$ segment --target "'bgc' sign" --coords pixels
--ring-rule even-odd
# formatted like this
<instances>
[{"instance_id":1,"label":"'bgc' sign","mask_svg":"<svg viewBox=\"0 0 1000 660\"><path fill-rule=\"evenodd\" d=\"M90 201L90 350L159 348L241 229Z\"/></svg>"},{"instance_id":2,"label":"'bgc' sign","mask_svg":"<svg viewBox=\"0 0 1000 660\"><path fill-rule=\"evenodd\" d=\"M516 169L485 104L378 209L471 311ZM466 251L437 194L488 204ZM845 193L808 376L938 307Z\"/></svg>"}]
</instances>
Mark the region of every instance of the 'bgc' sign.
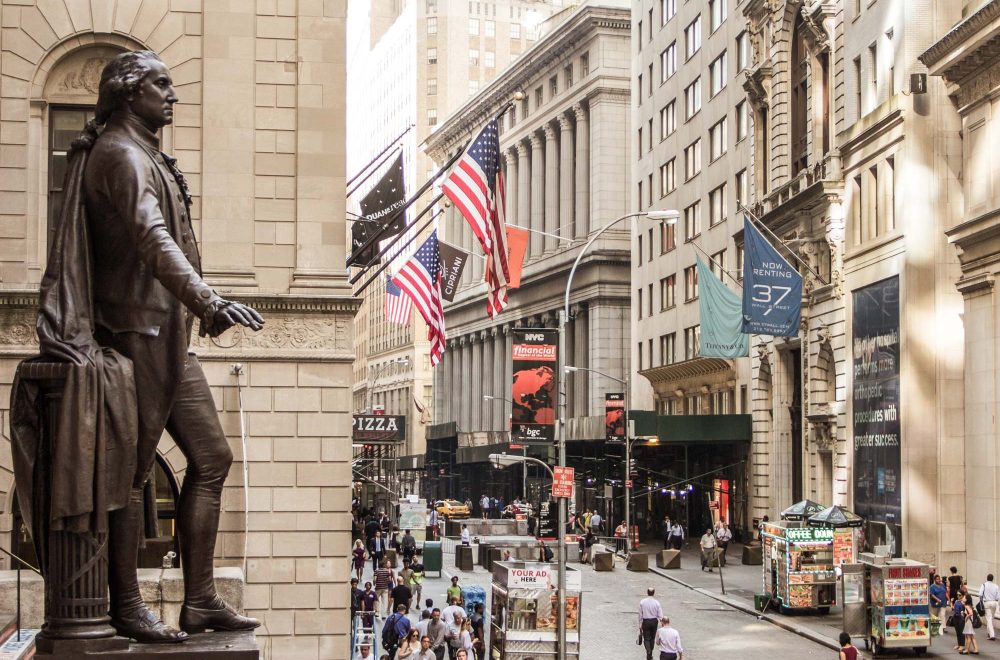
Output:
<instances>
[{"instance_id":1,"label":"'bgc' sign","mask_svg":"<svg viewBox=\"0 0 1000 660\"><path fill-rule=\"evenodd\" d=\"M352 423L352 439L354 443L374 444L404 442L406 437L405 416L381 415L354 415Z\"/></svg>"}]
</instances>

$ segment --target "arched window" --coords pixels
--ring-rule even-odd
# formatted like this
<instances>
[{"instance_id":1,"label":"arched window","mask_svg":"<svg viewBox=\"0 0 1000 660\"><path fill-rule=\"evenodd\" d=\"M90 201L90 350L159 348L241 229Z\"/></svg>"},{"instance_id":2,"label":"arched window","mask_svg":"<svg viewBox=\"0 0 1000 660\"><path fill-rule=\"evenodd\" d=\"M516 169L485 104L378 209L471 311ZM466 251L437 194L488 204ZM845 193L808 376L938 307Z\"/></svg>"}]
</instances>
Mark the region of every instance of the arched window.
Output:
<instances>
[{"instance_id":1,"label":"arched window","mask_svg":"<svg viewBox=\"0 0 1000 660\"><path fill-rule=\"evenodd\" d=\"M808 101L809 75L808 53L803 31L803 18L801 12L797 12L795 25L792 33L790 70L791 104L791 158L792 168L791 173L793 177L808 166L808 135L807 131L809 100Z\"/></svg>"}]
</instances>

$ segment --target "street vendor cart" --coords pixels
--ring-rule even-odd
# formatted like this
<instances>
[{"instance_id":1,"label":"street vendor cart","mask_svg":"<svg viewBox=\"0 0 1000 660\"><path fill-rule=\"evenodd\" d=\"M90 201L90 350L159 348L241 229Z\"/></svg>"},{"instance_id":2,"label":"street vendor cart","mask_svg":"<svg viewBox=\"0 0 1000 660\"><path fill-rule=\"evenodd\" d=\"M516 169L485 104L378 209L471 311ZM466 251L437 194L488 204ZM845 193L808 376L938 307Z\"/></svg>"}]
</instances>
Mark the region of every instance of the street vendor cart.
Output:
<instances>
[{"instance_id":1,"label":"street vendor cart","mask_svg":"<svg viewBox=\"0 0 1000 660\"><path fill-rule=\"evenodd\" d=\"M837 579L834 567L834 544L835 530L831 528L811 527L802 521L786 521L774 523L764 523L762 532L764 593L785 612L790 610L817 609L822 614L828 614L831 606L836 603Z\"/></svg>"},{"instance_id":2,"label":"street vendor cart","mask_svg":"<svg viewBox=\"0 0 1000 660\"><path fill-rule=\"evenodd\" d=\"M558 600L557 593L558 572L555 564L508 561L493 563L490 656L491 660L539 660L555 657L557 653ZM567 658L579 659L581 576L579 570L567 568L566 584L566 622Z\"/></svg>"},{"instance_id":3,"label":"street vendor cart","mask_svg":"<svg viewBox=\"0 0 1000 660\"><path fill-rule=\"evenodd\" d=\"M912 648L917 655L922 655L931 644L932 637L929 598L929 565L905 558L889 558L871 553L859 553L859 560L865 571L867 618L866 646L875 656L887 649Z\"/></svg>"}]
</instances>

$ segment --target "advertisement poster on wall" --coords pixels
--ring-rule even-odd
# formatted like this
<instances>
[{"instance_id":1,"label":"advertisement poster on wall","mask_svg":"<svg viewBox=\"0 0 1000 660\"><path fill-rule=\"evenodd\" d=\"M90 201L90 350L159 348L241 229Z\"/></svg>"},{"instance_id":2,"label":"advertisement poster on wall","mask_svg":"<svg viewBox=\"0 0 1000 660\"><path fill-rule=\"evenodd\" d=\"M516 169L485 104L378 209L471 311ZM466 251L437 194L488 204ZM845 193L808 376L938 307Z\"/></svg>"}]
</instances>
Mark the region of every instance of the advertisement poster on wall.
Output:
<instances>
[{"instance_id":1,"label":"advertisement poster on wall","mask_svg":"<svg viewBox=\"0 0 1000 660\"><path fill-rule=\"evenodd\" d=\"M515 441L534 442L552 442L554 438L557 369L558 331L554 329L514 329L512 353L512 437Z\"/></svg>"},{"instance_id":2,"label":"advertisement poster on wall","mask_svg":"<svg viewBox=\"0 0 1000 660\"><path fill-rule=\"evenodd\" d=\"M901 522L900 378L899 299L899 278L895 276L853 291L852 356L853 390L854 484L854 510L865 519L897 525Z\"/></svg>"},{"instance_id":3,"label":"advertisement poster on wall","mask_svg":"<svg viewBox=\"0 0 1000 660\"><path fill-rule=\"evenodd\" d=\"M606 425L606 441L610 443L622 443L625 438L625 407L626 405L624 393L606 393L605 398L605 403L606 413L605 417Z\"/></svg>"}]
</instances>

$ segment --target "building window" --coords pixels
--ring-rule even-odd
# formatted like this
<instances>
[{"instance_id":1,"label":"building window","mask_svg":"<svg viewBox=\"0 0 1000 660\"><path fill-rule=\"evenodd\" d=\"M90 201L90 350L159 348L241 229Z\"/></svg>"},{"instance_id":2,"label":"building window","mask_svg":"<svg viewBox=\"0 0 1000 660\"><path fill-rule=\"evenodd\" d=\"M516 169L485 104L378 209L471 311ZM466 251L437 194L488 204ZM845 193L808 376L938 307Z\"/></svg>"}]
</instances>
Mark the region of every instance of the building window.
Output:
<instances>
[{"instance_id":1,"label":"building window","mask_svg":"<svg viewBox=\"0 0 1000 660\"><path fill-rule=\"evenodd\" d=\"M643 368L643 343L638 341L637 348L637 363L638 369L640 372Z\"/></svg>"},{"instance_id":2,"label":"building window","mask_svg":"<svg viewBox=\"0 0 1000 660\"><path fill-rule=\"evenodd\" d=\"M861 58L859 56L853 60L853 64L855 81L855 99L857 114L857 118L859 119L863 116L862 101L862 88L861 65Z\"/></svg>"},{"instance_id":3,"label":"building window","mask_svg":"<svg viewBox=\"0 0 1000 660\"><path fill-rule=\"evenodd\" d=\"M660 366L669 365L675 363L675 349L676 337L675 333L671 333L660 336Z\"/></svg>"},{"instance_id":4,"label":"building window","mask_svg":"<svg viewBox=\"0 0 1000 660\"><path fill-rule=\"evenodd\" d=\"M724 221L727 216L727 205L726 200L727 194L727 186L725 183L709 192L710 221L710 227L714 226Z\"/></svg>"},{"instance_id":5,"label":"building window","mask_svg":"<svg viewBox=\"0 0 1000 660\"><path fill-rule=\"evenodd\" d=\"M710 97L714 97L724 89L726 85L727 75L727 54L725 50L723 53L710 63Z\"/></svg>"},{"instance_id":6,"label":"building window","mask_svg":"<svg viewBox=\"0 0 1000 660\"><path fill-rule=\"evenodd\" d=\"M653 202L653 174L649 173L647 177L647 184L648 198L646 202L647 206L651 206Z\"/></svg>"},{"instance_id":7,"label":"building window","mask_svg":"<svg viewBox=\"0 0 1000 660\"><path fill-rule=\"evenodd\" d=\"M573 67L571 63L564 68L565 87L568 88L572 87L573 83Z\"/></svg>"},{"instance_id":8,"label":"building window","mask_svg":"<svg viewBox=\"0 0 1000 660\"><path fill-rule=\"evenodd\" d=\"M426 14L432 14L437 12L437 0L426 0L425 7L426 5Z\"/></svg>"},{"instance_id":9,"label":"building window","mask_svg":"<svg viewBox=\"0 0 1000 660\"><path fill-rule=\"evenodd\" d=\"M701 35L700 14L685 29L685 60L689 59L701 48Z\"/></svg>"},{"instance_id":10,"label":"building window","mask_svg":"<svg viewBox=\"0 0 1000 660\"><path fill-rule=\"evenodd\" d=\"M468 83L469 95L475 95L479 90L479 79L470 79Z\"/></svg>"},{"instance_id":11,"label":"building window","mask_svg":"<svg viewBox=\"0 0 1000 660\"><path fill-rule=\"evenodd\" d=\"M469 49L469 65L474 67L479 65L479 49Z\"/></svg>"},{"instance_id":12,"label":"building window","mask_svg":"<svg viewBox=\"0 0 1000 660\"><path fill-rule=\"evenodd\" d=\"M652 62L648 66L648 74L647 78L648 82L648 89L647 94L652 97L654 85L654 72L653 70L654 66Z\"/></svg>"},{"instance_id":13,"label":"building window","mask_svg":"<svg viewBox=\"0 0 1000 660\"><path fill-rule=\"evenodd\" d=\"M489 20L484 20L484 33L487 38L491 38L495 37L495 21Z\"/></svg>"},{"instance_id":14,"label":"building window","mask_svg":"<svg viewBox=\"0 0 1000 660\"><path fill-rule=\"evenodd\" d=\"M661 254L664 254L676 248L676 224L672 223L660 222L660 236Z\"/></svg>"},{"instance_id":15,"label":"building window","mask_svg":"<svg viewBox=\"0 0 1000 660\"><path fill-rule=\"evenodd\" d=\"M685 103L686 109L685 120L690 120L701 108L702 103L701 94L701 87L700 76L685 88Z\"/></svg>"},{"instance_id":16,"label":"building window","mask_svg":"<svg viewBox=\"0 0 1000 660\"><path fill-rule=\"evenodd\" d=\"M436 95L437 91L437 78L428 78L427 83L427 95Z\"/></svg>"},{"instance_id":17,"label":"building window","mask_svg":"<svg viewBox=\"0 0 1000 660\"><path fill-rule=\"evenodd\" d=\"M643 182L640 180L637 185L638 193L637 206L641 208L643 207ZM641 255L641 249L640 252Z\"/></svg>"},{"instance_id":18,"label":"building window","mask_svg":"<svg viewBox=\"0 0 1000 660\"><path fill-rule=\"evenodd\" d=\"M895 160L894 156L889 156L885 163L885 180L883 184L885 188L885 202L883 212L886 230L890 232L895 229L894 201L895 189Z\"/></svg>"},{"instance_id":19,"label":"building window","mask_svg":"<svg viewBox=\"0 0 1000 660\"><path fill-rule=\"evenodd\" d=\"M726 20L728 13L727 0L710 0L710 17L711 32L714 33L722 24Z\"/></svg>"},{"instance_id":20,"label":"building window","mask_svg":"<svg viewBox=\"0 0 1000 660\"><path fill-rule=\"evenodd\" d=\"M585 53L580 56L581 72L581 78L586 78L589 74L589 53Z\"/></svg>"},{"instance_id":21,"label":"building window","mask_svg":"<svg viewBox=\"0 0 1000 660\"><path fill-rule=\"evenodd\" d=\"M529 104L527 96L521 101L521 117L522 119L526 118L529 114Z\"/></svg>"},{"instance_id":22,"label":"building window","mask_svg":"<svg viewBox=\"0 0 1000 660\"><path fill-rule=\"evenodd\" d=\"M489 69L495 68L495 53L492 51L484 51L483 55L484 57L484 66Z\"/></svg>"},{"instance_id":23,"label":"building window","mask_svg":"<svg viewBox=\"0 0 1000 660\"><path fill-rule=\"evenodd\" d=\"M714 161L721 157L727 150L727 145L726 132L727 134L726 118L725 117L715 124L709 129L710 145L710 160Z\"/></svg>"},{"instance_id":24,"label":"building window","mask_svg":"<svg viewBox=\"0 0 1000 660\"><path fill-rule=\"evenodd\" d=\"M701 142L700 138L684 149L685 162L685 181L689 180L701 172L701 154L700 152Z\"/></svg>"},{"instance_id":25,"label":"building window","mask_svg":"<svg viewBox=\"0 0 1000 660\"><path fill-rule=\"evenodd\" d=\"M535 107L536 109L540 108L543 104L543 88L540 86L535 89Z\"/></svg>"},{"instance_id":26,"label":"building window","mask_svg":"<svg viewBox=\"0 0 1000 660\"><path fill-rule=\"evenodd\" d=\"M480 24L479 19L474 18L470 18L468 24L468 31L470 36L478 36L480 32Z\"/></svg>"},{"instance_id":27,"label":"building window","mask_svg":"<svg viewBox=\"0 0 1000 660\"><path fill-rule=\"evenodd\" d=\"M660 280L661 311L669 309L675 306L675 275L671 275Z\"/></svg>"},{"instance_id":28,"label":"building window","mask_svg":"<svg viewBox=\"0 0 1000 660\"><path fill-rule=\"evenodd\" d=\"M744 256L744 248L742 244L736 248L736 276L738 280L743 281Z\"/></svg>"},{"instance_id":29,"label":"building window","mask_svg":"<svg viewBox=\"0 0 1000 660\"><path fill-rule=\"evenodd\" d=\"M512 22L510 25L510 39L520 39L521 36L520 31L520 24L516 22Z\"/></svg>"},{"instance_id":30,"label":"building window","mask_svg":"<svg viewBox=\"0 0 1000 660\"><path fill-rule=\"evenodd\" d=\"M428 35L437 35L437 18L432 16L426 18L426 31Z\"/></svg>"},{"instance_id":31,"label":"building window","mask_svg":"<svg viewBox=\"0 0 1000 660\"><path fill-rule=\"evenodd\" d=\"M676 102L672 100L660 110L660 137L661 141L676 131Z\"/></svg>"},{"instance_id":32,"label":"building window","mask_svg":"<svg viewBox=\"0 0 1000 660\"><path fill-rule=\"evenodd\" d=\"M749 183L748 175L746 168L736 173L735 180L735 187L736 201L738 206L741 205L746 206L750 202L748 189Z\"/></svg>"},{"instance_id":33,"label":"building window","mask_svg":"<svg viewBox=\"0 0 1000 660\"><path fill-rule=\"evenodd\" d=\"M747 137L749 129L749 113L747 101L743 100L736 104L736 137L737 143Z\"/></svg>"},{"instance_id":34,"label":"building window","mask_svg":"<svg viewBox=\"0 0 1000 660\"><path fill-rule=\"evenodd\" d=\"M67 157L72 142L79 136L81 129L94 115L93 108L66 107L52 106L49 116L50 129L48 155L48 216L47 223L48 247L53 245L64 194L63 187L68 161Z\"/></svg>"},{"instance_id":35,"label":"building window","mask_svg":"<svg viewBox=\"0 0 1000 660\"><path fill-rule=\"evenodd\" d=\"M684 329L685 341L685 359L690 360L700 356L700 325L695 326ZM700 397L689 397L689 400L693 398L696 402L694 406L698 406L697 402ZM695 412L689 412L689 414L698 414Z\"/></svg>"},{"instance_id":36,"label":"building window","mask_svg":"<svg viewBox=\"0 0 1000 660\"><path fill-rule=\"evenodd\" d=\"M750 43L748 33L744 31L739 34L736 39L737 63L737 71L741 71L750 67Z\"/></svg>"},{"instance_id":37,"label":"building window","mask_svg":"<svg viewBox=\"0 0 1000 660\"><path fill-rule=\"evenodd\" d=\"M685 235L685 242L690 241L701 234L701 222L700 199L684 209Z\"/></svg>"},{"instance_id":38,"label":"building window","mask_svg":"<svg viewBox=\"0 0 1000 660\"><path fill-rule=\"evenodd\" d=\"M674 191L676 187L675 172L675 159L671 159L660 166L660 196L661 198Z\"/></svg>"},{"instance_id":39,"label":"building window","mask_svg":"<svg viewBox=\"0 0 1000 660\"><path fill-rule=\"evenodd\" d=\"M641 160L643 151L644 140L643 139L643 135L644 127L640 126L637 133L637 160Z\"/></svg>"},{"instance_id":40,"label":"building window","mask_svg":"<svg viewBox=\"0 0 1000 660\"><path fill-rule=\"evenodd\" d=\"M806 129L808 118L808 51L803 33L804 23L800 13L793 32L793 42L791 46L791 60L790 65L791 83L791 148L792 176L805 169L808 161L808 138Z\"/></svg>"},{"instance_id":41,"label":"building window","mask_svg":"<svg viewBox=\"0 0 1000 660\"><path fill-rule=\"evenodd\" d=\"M652 316L654 312L653 310L654 304L653 285L651 282L648 286L647 296L648 312L648 316Z\"/></svg>"},{"instance_id":42,"label":"building window","mask_svg":"<svg viewBox=\"0 0 1000 660\"><path fill-rule=\"evenodd\" d=\"M638 79L637 92L636 97L637 95L637 105L640 106L642 105L642 100L643 96L642 92L643 88L643 74L638 74Z\"/></svg>"},{"instance_id":43,"label":"building window","mask_svg":"<svg viewBox=\"0 0 1000 660\"><path fill-rule=\"evenodd\" d=\"M437 64L437 52L436 48L427 48L427 64Z\"/></svg>"},{"instance_id":44,"label":"building window","mask_svg":"<svg viewBox=\"0 0 1000 660\"><path fill-rule=\"evenodd\" d=\"M676 13L676 0L660 0L661 10L661 25L665 25Z\"/></svg>"},{"instance_id":45,"label":"building window","mask_svg":"<svg viewBox=\"0 0 1000 660\"><path fill-rule=\"evenodd\" d=\"M647 124L648 150L651 151L653 147L653 139L654 135L653 124L653 119L649 117Z\"/></svg>"},{"instance_id":46,"label":"building window","mask_svg":"<svg viewBox=\"0 0 1000 660\"><path fill-rule=\"evenodd\" d=\"M428 108L427 111L427 123L429 126L433 126L437 124L437 110L434 108Z\"/></svg>"},{"instance_id":47,"label":"building window","mask_svg":"<svg viewBox=\"0 0 1000 660\"><path fill-rule=\"evenodd\" d=\"M710 268L712 273L721 280L724 281L724 273L726 269L726 250L724 249L711 255L711 259Z\"/></svg>"},{"instance_id":48,"label":"building window","mask_svg":"<svg viewBox=\"0 0 1000 660\"><path fill-rule=\"evenodd\" d=\"M647 261L652 263L654 254L653 228L648 229L648 256ZM650 284L650 301L652 301L652 284ZM652 302L649 303L652 305Z\"/></svg>"},{"instance_id":49,"label":"building window","mask_svg":"<svg viewBox=\"0 0 1000 660\"><path fill-rule=\"evenodd\" d=\"M554 98L558 93L558 80L557 76L552 76L549 81L550 98Z\"/></svg>"},{"instance_id":50,"label":"building window","mask_svg":"<svg viewBox=\"0 0 1000 660\"><path fill-rule=\"evenodd\" d=\"M643 291L642 287L637 289L637 298L638 318L640 321L643 317L643 308L644 310L643 301ZM640 250L640 258L641 256L641 248Z\"/></svg>"},{"instance_id":51,"label":"building window","mask_svg":"<svg viewBox=\"0 0 1000 660\"><path fill-rule=\"evenodd\" d=\"M676 72L677 65L676 50L676 42L672 42L666 49L661 52L661 84Z\"/></svg>"},{"instance_id":52,"label":"building window","mask_svg":"<svg viewBox=\"0 0 1000 660\"><path fill-rule=\"evenodd\" d=\"M639 20L637 24L637 48L638 52L642 52L643 38L643 21Z\"/></svg>"},{"instance_id":53,"label":"building window","mask_svg":"<svg viewBox=\"0 0 1000 660\"><path fill-rule=\"evenodd\" d=\"M873 43L868 47L869 71L869 101L868 108L875 108L878 104L878 67L877 44Z\"/></svg>"}]
</instances>

